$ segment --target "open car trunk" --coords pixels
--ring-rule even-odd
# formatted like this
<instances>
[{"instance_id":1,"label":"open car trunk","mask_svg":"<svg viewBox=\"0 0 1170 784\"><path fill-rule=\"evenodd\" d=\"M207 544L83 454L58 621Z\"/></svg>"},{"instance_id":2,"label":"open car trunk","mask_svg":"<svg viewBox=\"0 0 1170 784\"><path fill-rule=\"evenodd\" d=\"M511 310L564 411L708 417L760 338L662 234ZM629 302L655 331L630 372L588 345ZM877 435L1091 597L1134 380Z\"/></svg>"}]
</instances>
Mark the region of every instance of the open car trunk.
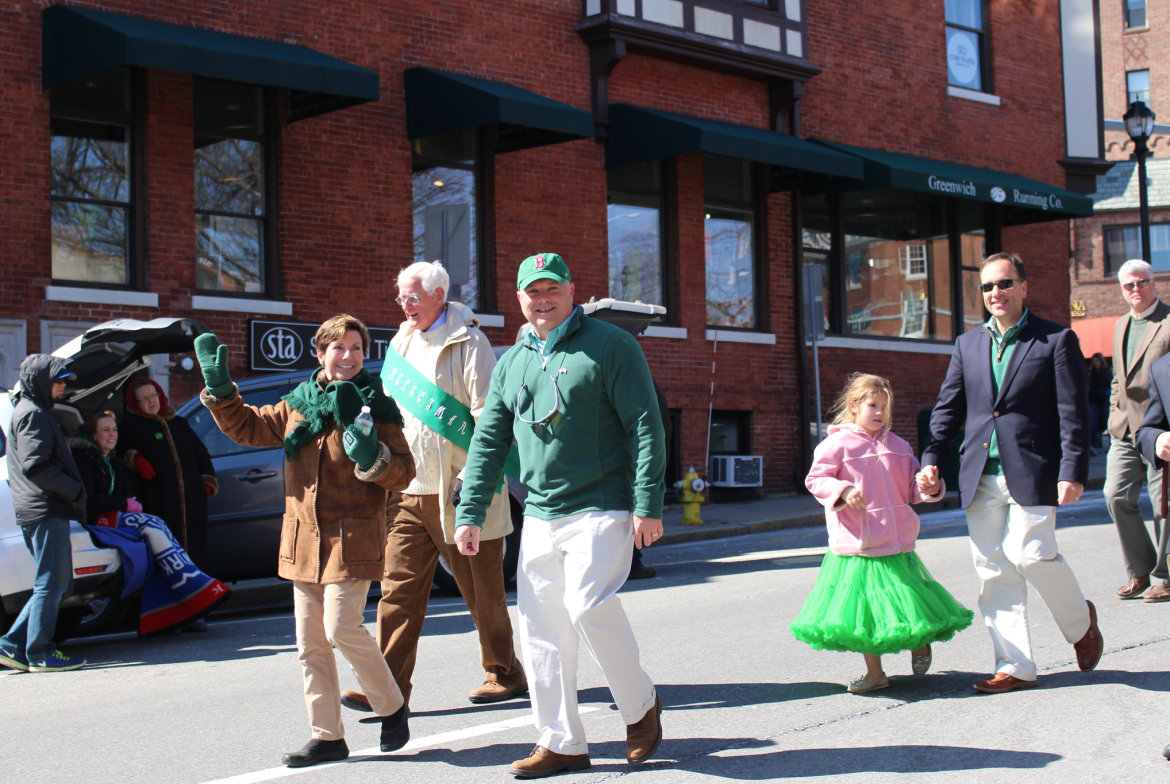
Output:
<instances>
[{"instance_id":1,"label":"open car trunk","mask_svg":"<svg viewBox=\"0 0 1170 784\"><path fill-rule=\"evenodd\" d=\"M56 406L55 415L68 432L75 432L78 426L94 413L107 408L119 414L122 410L122 390L132 376L150 365L150 354L186 353L193 350L195 337L209 331L207 327L194 319L178 318L160 318L146 322L129 319L118 319L93 327L55 351L52 355L67 359L69 368L78 378L67 383L65 398Z\"/></svg>"}]
</instances>

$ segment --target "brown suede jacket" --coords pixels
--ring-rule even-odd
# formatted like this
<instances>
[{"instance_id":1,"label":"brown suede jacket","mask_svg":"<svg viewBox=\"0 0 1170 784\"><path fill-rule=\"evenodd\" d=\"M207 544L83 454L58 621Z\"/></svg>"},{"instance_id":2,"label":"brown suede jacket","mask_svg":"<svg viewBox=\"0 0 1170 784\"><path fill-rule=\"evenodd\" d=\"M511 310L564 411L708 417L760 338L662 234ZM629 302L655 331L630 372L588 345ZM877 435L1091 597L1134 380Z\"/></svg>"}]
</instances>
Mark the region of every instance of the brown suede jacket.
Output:
<instances>
[{"instance_id":1,"label":"brown suede jacket","mask_svg":"<svg viewBox=\"0 0 1170 784\"><path fill-rule=\"evenodd\" d=\"M378 459L369 471L362 472L346 454L342 441L343 430L334 423L326 433L307 444L294 459L285 461L286 509L281 533L278 573L281 578L310 583L323 584L355 580L379 581L383 578L386 537L386 508L390 492L405 489L415 475L414 462L401 428L395 425L376 425L380 446ZM237 390L225 398L214 398L204 389L201 399L223 432L236 443L256 447L278 447L302 417L283 401L274 406L255 407L244 404Z\"/></svg>"}]
</instances>

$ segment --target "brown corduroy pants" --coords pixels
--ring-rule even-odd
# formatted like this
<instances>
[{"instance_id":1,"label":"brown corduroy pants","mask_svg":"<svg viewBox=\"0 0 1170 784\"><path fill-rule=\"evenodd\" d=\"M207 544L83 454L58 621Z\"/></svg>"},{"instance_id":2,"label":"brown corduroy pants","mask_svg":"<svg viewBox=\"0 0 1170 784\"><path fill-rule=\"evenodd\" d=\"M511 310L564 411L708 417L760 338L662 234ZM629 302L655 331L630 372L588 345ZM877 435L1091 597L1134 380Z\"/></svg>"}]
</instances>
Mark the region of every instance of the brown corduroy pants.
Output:
<instances>
[{"instance_id":1,"label":"brown corduroy pants","mask_svg":"<svg viewBox=\"0 0 1170 784\"><path fill-rule=\"evenodd\" d=\"M462 556L454 545L446 543L440 518L439 495L401 495L397 508L391 507L393 517L388 526L385 573L377 613L377 641L408 705L412 688L411 679L435 570L440 554L450 567L479 634L480 656L486 680L498 682L510 688L526 680L523 668L514 650L512 625L507 608L502 564L504 549L504 538L481 541L479 554L472 556Z\"/></svg>"}]
</instances>

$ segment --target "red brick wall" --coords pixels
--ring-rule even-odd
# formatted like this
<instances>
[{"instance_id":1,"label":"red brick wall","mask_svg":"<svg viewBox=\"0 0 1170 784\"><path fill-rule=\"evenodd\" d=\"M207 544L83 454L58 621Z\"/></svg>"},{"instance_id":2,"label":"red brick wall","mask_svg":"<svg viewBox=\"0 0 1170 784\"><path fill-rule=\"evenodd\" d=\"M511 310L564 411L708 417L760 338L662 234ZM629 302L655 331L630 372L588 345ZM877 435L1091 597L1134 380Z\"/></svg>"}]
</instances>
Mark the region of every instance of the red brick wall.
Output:
<instances>
[{"instance_id":1,"label":"red brick wall","mask_svg":"<svg viewBox=\"0 0 1170 784\"><path fill-rule=\"evenodd\" d=\"M590 106L588 51L573 30L581 14L578 0L500 4L346 1L330 4L266 0L226 6L176 0L164 6L133 0L80 5L300 44L379 71L382 100L291 125L279 124L279 225L282 298L292 303L296 320L318 321L344 309L375 325L394 325L401 319L391 300L397 271L411 261L411 163L403 103L403 69L423 65L506 81L578 107ZM991 4L996 107L947 96L943 1L863 4L827 0L809 3L810 57L825 72L808 84L801 110L803 135L1016 172L1051 183L1064 182L1057 161L1064 153L1057 1ZM42 287L49 282L48 96L40 90L41 7L34 3L0 0L0 32L5 43L0 132L0 307L8 317L27 319L29 351L38 351L41 319L95 321L116 317L192 316L208 324L232 349L232 374L246 376L245 324L249 314L190 310L194 281L191 79L156 71L147 74L147 288L160 294L160 308L103 308L44 301ZM538 250L559 251L572 267L579 301L608 294L604 148L588 140L500 156L496 159L495 220L498 272L495 292L506 327L486 330L493 341L509 344L521 321L512 283L516 262ZM773 195L767 204L767 304L776 346L719 343L714 407L752 411L752 451L765 456L766 490L793 490L801 485L799 394L794 318L792 201L788 195ZM683 409L683 467L704 463L713 344L705 340L702 158L693 154L677 160L679 325L688 329L688 340L642 338L642 345L672 407ZM612 74L610 99L764 128L769 122L764 83L631 54ZM916 410L931 406L946 365L946 356L838 349L821 352L823 404L827 408L849 372L864 370L891 376L898 401L894 428L913 443ZM1067 322L1067 223L1004 230L1004 246L1023 254L1035 282L1029 302L1039 314ZM172 396L179 402L201 387L200 373L172 369Z\"/></svg>"}]
</instances>

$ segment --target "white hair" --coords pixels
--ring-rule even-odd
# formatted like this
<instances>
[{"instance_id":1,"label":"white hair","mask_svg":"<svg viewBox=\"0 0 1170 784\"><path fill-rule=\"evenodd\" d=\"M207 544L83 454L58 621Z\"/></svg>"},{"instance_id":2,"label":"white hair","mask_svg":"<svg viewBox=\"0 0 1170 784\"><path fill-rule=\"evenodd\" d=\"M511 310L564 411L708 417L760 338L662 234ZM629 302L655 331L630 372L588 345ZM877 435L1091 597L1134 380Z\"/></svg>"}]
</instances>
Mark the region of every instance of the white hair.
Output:
<instances>
[{"instance_id":1,"label":"white hair","mask_svg":"<svg viewBox=\"0 0 1170 784\"><path fill-rule=\"evenodd\" d=\"M400 271L397 281L399 286L416 279L420 281L424 289L428 294L433 293L437 288L442 288L445 294L450 292L450 278L440 261L433 262L416 262Z\"/></svg>"},{"instance_id":2,"label":"white hair","mask_svg":"<svg viewBox=\"0 0 1170 784\"><path fill-rule=\"evenodd\" d=\"M1123 275L1128 274L1139 276L1143 276L1147 279L1153 280L1153 268L1149 263L1141 259L1130 259L1123 264L1118 271L1118 280L1121 281Z\"/></svg>"}]
</instances>

